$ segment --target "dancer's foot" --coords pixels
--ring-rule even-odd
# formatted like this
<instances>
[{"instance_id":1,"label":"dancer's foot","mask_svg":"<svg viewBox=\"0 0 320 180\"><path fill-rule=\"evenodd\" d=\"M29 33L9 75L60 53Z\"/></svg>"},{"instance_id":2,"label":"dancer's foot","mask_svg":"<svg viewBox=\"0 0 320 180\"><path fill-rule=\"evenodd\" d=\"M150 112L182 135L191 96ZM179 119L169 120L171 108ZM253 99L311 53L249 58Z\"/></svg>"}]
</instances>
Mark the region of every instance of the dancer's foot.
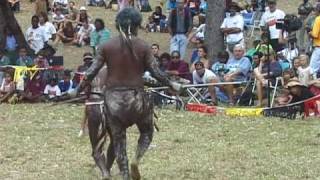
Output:
<instances>
[{"instance_id":1,"label":"dancer's foot","mask_svg":"<svg viewBox=\"0 0 320 180\"><path fill-rule=\"evenodd\" d=\"M131 164L131 176L133 180L140 180L141 178L140 171L139 173L138 165L136 164Z\"/></svg>"}]
</instances>

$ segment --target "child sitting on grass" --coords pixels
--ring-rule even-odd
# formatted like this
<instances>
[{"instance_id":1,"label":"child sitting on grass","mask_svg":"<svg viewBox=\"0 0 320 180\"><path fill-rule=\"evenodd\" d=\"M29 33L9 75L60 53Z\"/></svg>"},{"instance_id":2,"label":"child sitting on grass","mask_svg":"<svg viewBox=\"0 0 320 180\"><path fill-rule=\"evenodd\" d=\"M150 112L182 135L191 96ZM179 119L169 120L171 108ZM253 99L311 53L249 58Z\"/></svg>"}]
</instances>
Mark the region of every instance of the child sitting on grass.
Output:
<instances>
[{"instance_id":1,"label":"child sitting on grass","mask_svg":"<svg viewBox=\"0 0 320 180\"><path fill-rule=\"evenodd\" d=\"M53 78L51 78L49 82L49 84L47 84L44 91L44 95L47 101L57 101L61 95L61 91L58 85L57 84L57 79Z\"/></svg>"},{"instance_id":2,"label":"child sitting on grass","mask_svg":"<svg viewBox=\"0 0 320 180\"><path fill-rule=\"evenodd\" d=\"M0 103L5 102L6 102L11 98L15 91L15 85L11 76L8 72L7 74L6 72L5 77L1 85L0 90Z\"/></svg>"}]
</instances>

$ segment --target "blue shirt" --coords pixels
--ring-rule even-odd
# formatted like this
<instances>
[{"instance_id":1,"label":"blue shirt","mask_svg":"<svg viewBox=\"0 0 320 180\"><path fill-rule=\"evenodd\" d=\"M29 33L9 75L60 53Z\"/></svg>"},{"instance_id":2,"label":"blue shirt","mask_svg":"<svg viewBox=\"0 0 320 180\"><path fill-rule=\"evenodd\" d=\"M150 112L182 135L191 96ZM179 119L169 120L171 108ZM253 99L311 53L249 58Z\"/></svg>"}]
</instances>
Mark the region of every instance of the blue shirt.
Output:
<instances>
[{"instance_id":1,"label":"blue shirt","mask_svg":"<svg viewBox=\"0 0 320 180\"><path fill-rule=\"evenodd\" d=\"M228 74L229 73L233 73L238 71L240 72L235 78L236 81L245 81L247 78L249 74L249 72L251 68L251 64L250 60L246 57L242 57L241 59L237 59L233 58L229 59L227 63L227 67L229 70Z\"/></svg>"},{"instance_id":2,"label":"blue shirt","mask_svg":"<svg viewBox=\"0 0 320 180\"><path fill-rule=\"evenodd\" d=\"M17 46L17 43L15 37L13 35L9 36L9 34L6 38L6 45L5 49L9 51L15 51Z\"/></svg>"},{"instance_id":3,"label":"blue shirt","mask_svg":"<svg viewBox=\"0 0 320 180\"><path fill-rule=\"evenodd\" d=\"M194 49L191 56L191 61L190 59L191 64L192 64L198 60L199 58L198 53L198 49Z\"/></svg>"},{"instance_id":4,"label":"blue shirt","mask_svg":"<svg viewBox=\"0 0 320 180\"><path fill-rule=\"evenodd\" d=\"M73 83L70 79L70 81L67 81L61 80L58 84L58 86L63 94L63 92L67 92L75 87L73 87Z\"/></svg>"}]
</instances>

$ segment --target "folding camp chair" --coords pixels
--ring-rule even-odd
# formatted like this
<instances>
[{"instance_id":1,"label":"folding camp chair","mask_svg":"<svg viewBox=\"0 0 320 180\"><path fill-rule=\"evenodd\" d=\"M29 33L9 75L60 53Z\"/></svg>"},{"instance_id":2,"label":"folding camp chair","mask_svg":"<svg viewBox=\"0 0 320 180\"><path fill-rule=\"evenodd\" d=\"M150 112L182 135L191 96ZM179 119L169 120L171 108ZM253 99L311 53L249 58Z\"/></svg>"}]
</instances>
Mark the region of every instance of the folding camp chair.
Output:
<instances>
[{"instance_id":1,"label":"folding camp chair","mask_svg":"<svg viewBox=\"0 0 320 180\"><path fill-rule=\"evenodd\" d=\"M252 38L254 34L255 29L256 30L259 30L261 34L262 29L261 31L260 22L260 20L254 20L252 25L247 25L247 26L250 30L251 31L250 34L250 38Z\"/></svg>"},{"instance_id":2,"label":"folding camp chair","mask_svg":"<svg viewBox=\"0 0 320 180\"><path fill-rule=\"evenodd\" d=\"M188 101L187 102L187 103L191 103L194 102L200 104L202 104L200 103L206 100L206 97L205 97L208 92L207 88L201 87L202 88L192 87L191 88L187 88L187 90L186 91L189 97Z\"/></svg>"},{"instance_id":3,"label":"folding camp chair","mask_svg":"<svg viewBox=\"0 0 320 180\"><path fill-rule=\"evenodd\" d=\"M282 77L278 77L277 76L276 81L274 86L270 85L269 87L273 90L272 94L270 107L273 107L274 102L276 95L276 93L279 87L280 86L282 81ZM257 83L257 79L255 78L252 90L252 92L253 94L256 89L255 86L256 88ZM252 100L251 98L250 103L251 105Z\"/></svg>"}]
</instances>

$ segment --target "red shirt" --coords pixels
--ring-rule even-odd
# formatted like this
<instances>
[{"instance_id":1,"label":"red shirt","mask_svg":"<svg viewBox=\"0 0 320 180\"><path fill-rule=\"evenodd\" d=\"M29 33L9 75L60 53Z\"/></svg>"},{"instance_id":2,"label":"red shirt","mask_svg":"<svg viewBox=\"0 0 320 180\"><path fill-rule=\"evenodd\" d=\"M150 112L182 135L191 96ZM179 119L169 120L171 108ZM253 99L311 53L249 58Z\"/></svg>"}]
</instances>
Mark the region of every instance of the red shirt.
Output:
<instances>
[{"instance_id":1,"label":"red shirt","mask_svg":"<svg viewBox=\"0 0 320 180\"><path fill-rule=\"evenodd\" d=\"M183 60L179 60L178 62L169 61L167 65L168 71L178 71L179 73L179 77L186 79L191 80L191 74L189 70L189 65L185 62Z\"/></svg>"}]
</instances>

